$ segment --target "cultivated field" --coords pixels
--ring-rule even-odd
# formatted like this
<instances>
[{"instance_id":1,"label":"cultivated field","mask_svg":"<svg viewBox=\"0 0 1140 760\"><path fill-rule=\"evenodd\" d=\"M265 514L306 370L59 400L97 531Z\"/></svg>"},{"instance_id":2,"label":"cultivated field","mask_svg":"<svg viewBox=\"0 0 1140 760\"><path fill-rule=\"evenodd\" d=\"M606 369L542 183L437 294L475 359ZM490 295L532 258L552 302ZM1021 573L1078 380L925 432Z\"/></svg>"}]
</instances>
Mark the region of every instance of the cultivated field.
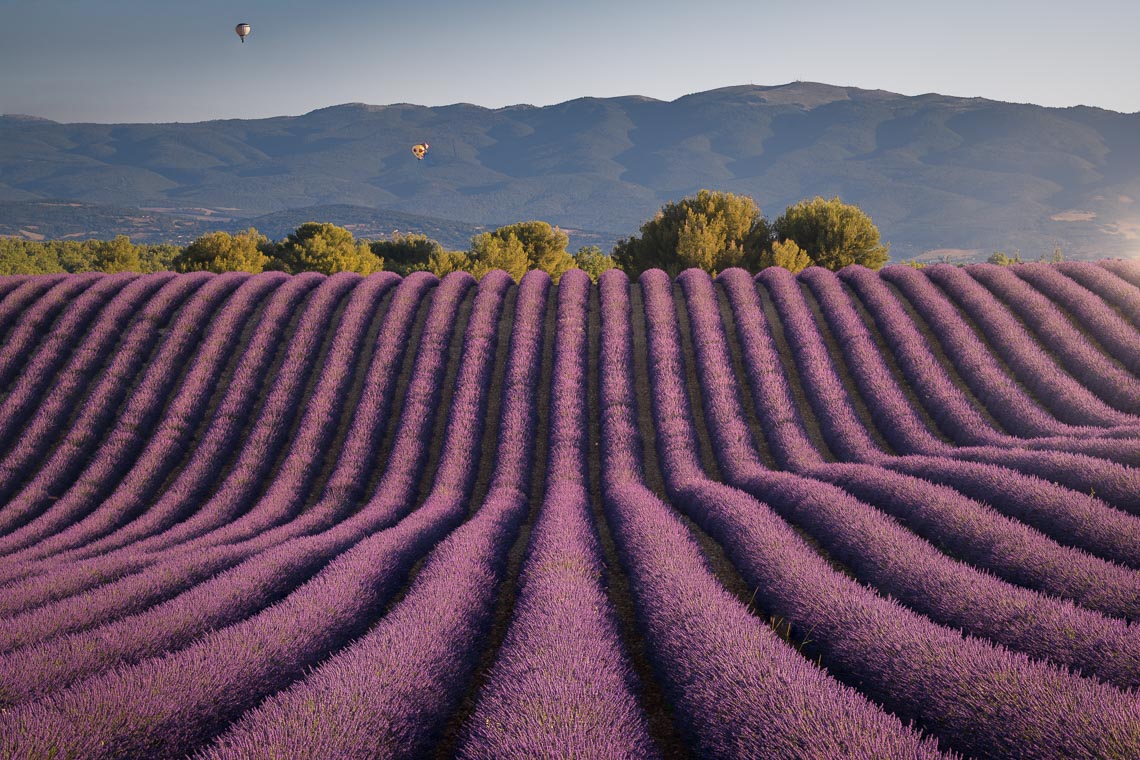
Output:
<instances>
[{"instance_id":1,"label":"cultivated field","mask_svg":"<svg viewBox=\"0 0 1140 760\"><path fill-rule=\"evenodd\" d=\"M596 285L574 270L556 286L536 271L516 286L505 274L409 275L54 275L0 278L0 758L201 757L727 758L1140 757L1140 261L789 272L645 274L636 284L611 271Z\"/></svg>"}]
</instances>

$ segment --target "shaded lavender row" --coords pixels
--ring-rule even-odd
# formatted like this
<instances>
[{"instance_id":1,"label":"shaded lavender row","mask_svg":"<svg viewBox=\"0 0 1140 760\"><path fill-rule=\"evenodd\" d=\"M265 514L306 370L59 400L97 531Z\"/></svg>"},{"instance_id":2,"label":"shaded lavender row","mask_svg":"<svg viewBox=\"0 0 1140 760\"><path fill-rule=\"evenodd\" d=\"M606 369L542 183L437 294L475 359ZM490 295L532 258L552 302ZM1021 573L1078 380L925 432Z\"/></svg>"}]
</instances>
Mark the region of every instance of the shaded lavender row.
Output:
<instances>
[{"instance_id":1,"label":"shaded lavender row","mask_svg":"<svg viewBox=\"0 0 1140 760\"><path fill-rule=\"evenodd\" d=\"M1101 351L1097 350L1053 302L1010 268L988 264L977 264L966 267L966 272L993 293L1008 311L1018 316L1036 336L1039 344L1045 346L1063 368L1089 390L1115 409L1135 416L1140 409L1140 382L1132 373ZM1136 329L1124 331L1136 341ZM1113 334L1100 332L1108 338Z\"/></svg>"},{"instance_id":2,"label":"shaded lavender row","mask_svg":"<svg viewBox=\"0 0 1140 760\"><path fill-rule=\"evenodd\" d=\"M286 342L290 319L322 278L313 272L288 279L275 290L252 332L248 345L237 362L230 382L194 452L171 485L136 519L104 537L53 556L50 567L58 568L63 561L69 562L88 557L98 556L162 532L166 528L186 518L208 501L227 462L239 448L243 432L257 416L254 406L260 390L266 386L266 374L278 348Z\"/></svg>"},{"instance_id":3,"label":"shaded lavender row","mask_svg":"<svg viewBox=\"0 0 1140 760\"><path fill-rule=\"evenodd\" d=\"M0 703L15 704L46 694L117 665L129 664L183 645L205 632L242 620L280 599L374 529L388 525L411 507L415 484L423 465L423 442L430 439L430 429L438 401L458 306L471 284L470 276L451 276L438 289L421 339L392 460L371 501L354 517L327 534L290 541L255 556L256 550L275 546L271 540L192 553L179 564L169 562L107 589L110 594L80 605L56 605L56 609L14 618L4 629L6 642L43 638L52 631L85 619L89 626L111 618L97 603L106 597L105 607L120 600L147 600L172 579L179 588L201 583L182 594L141 614L10 654L0 661L0 684L7 684ZM373 368L382 373L387 364L399 365L408 328L421 298L436 279L422 272L406 278L397 291L374 355ZM371 407L381 405L374 398L363 400L359 418L376 426L380 420ZM372 466L374 457L345 458L346 465L363 471ZM389 381L380 373L377 386Z\"/></svg>"},{"instance_id":4,"label":"shaded lavender row","mask_svg":"<svg viewBox=\"0 0 1140 760\"><path fill-rule=\"evenodd\" d=\"M837 572L766 506L738 490L705 479L696 452L696 437L687 397L677 388L676 367L669 371L668 358L653 349L650 360L658 449L672 500L717 540L756 592L756 600L771 613L788 619L799 636L809 636L824 665L903 718L916 720L958 751L984 757L1126 757L1140 752L1140 709L1133 695L1036 660L937 624ZM657 273L646 273L641 281L651 283Z\"/></svg>"},{"instance_id":5,"label":"shaded lavender row","mask_svg":"<svg viewBox=\"0 0 1140 760\"><path fill-rule=\"evenodd\" d=\"M432 550L406 596L371 631L304 679L244 716L204 754L209 757L423 757L438 740L447 716L455 709L477 663L503 571L503 557L525 514L533 451L545 305L550 279L542 272L532 272L520 284L505 377L498 446L490 491L475 515ZM451 499L438 479L431 498L409 521ZM466 430L470 446L477 446L478 430ZM449 436L463 431L449 426Z\"/></svg>"},{"instance_id":6,"label":"shaded lavender row","mask_svg":"<svg viewBox=\"0 0 1140 760\"><path fill-rule=\"evenodd\" d=\"M236 462L212 497L185 520L156 536L84 561L61 562L61 567L48 564L13 566L2 578L22 578L38 570L47 574L0 590L0 613L19 610L111 582L130 572L136 572L155 560L146 552L183 542L211 529L226 525L255 503L282 447L286 445L292 422L297 416L305 384L311 375L330 322L338 305L353 283L352 277L330 278L315 274L301 278L318 278L321 283L308 303L292 336L265 400L255 419Z\"/></svg>"},{"instance_id":7,"label":"shaded lavender row","mask_svg":"<svg viewBox=\"0 0 1140 760\"><path fill-rule=\"evenodd\" d=\"M212 633L177 652L109 672L39 701L15 708L0 717L0 754L58 754L97 757L183 754L193 750L226 728L238 715L289 684L363 632L387 599L399 588L414 562L461 520L479 456L478 449L494 355L498 318L510 277L501 272L484 277L466 335L464 352L451 411L460 413L448 421L448 431L432 497L396 527L375 534L338 557L310 581L277 604L247 620Z\"/></svg>"},{"instance_id":8,"label":"shaded lavender row","mask_svg":"<svg viewBox=\"0 0 1140 760\"><path fill-rule=\"evenodd\" d=\"M739 603L717 582L693 537L671 510L643 485L642 443L635 417L638 404L633 391L633 362L628 283L624 274L613 270L600 278L602 314L601 365L601 395L604 501L622 563L631 577L638 622L645 634L649 653L673 707L680 728L699 757L843 757L910 758L939 756L934 744L811 664Z\"/></svg>"},{"instance_id":9,"label":"shaded lavender row","mask_svg":"<svg viewBox=\"0 0 1140 760\"><path fill-rule=\"evenodd\" d=\"M793 275L785 269L773 267L761 271L754 280L764 286L778 315L784 337L788 344L800 378L800 385L815 416L827 445L840 459L850 461L874 461L885 454L860 421L837 371L805 299Z\"/></svg>"},{"instance_id":10,"label":"shaded lavender row","mask_svg":"<svg viewBox=\"0 0 1140 760\"><path fill-rule=\"evenodd\" d=\"M862 580L932 619L1031 655L1072 666L1126 688L1140 684L1140 627L1076 607L1070 603L1013 585L950 558L872 506L831 485L792 474L766 471L751 442L723 339L715 346L719 316L713 284L702 270L688 270L679 277L689 307L703 407L712 438L712 448L728 482L770 505L778 514L807 532ZM661 406L675 409L689 404L674 303L668 278L651 273L641 276L646 302L653 387ZM908 505L922 507L922 489L898 494ZM1140 575L1132 574L1132 594L1140 588ZM869 467L875 485L881 472ZM839 469L844 465L825 465L822 469Z\"/></svg>"},{"instance_id":11,"label":"shaded lavender row","mask_svg":"<svg viewBox=\"0 0 1140 760\"><path fill-rule=\"evenodd\" d=\"M103 428L130 388L122 379L139 370L161 337L160 331L188 297L208 279L208 274L174 278L148 300L124 334L115 331L116 323L98 327L96 342L87 341L77 349L75 360L63 371L7 454L0 462L0 500L6 501L37 464L49 459L57 438L85 430L90 434ZM113 353L106 363L100 354L104 348ZM78 406L79 412L73 425L67 425ZM105 365L106 369L100 377L99 371Z\"/></svg>"},{"instance_id":12,"label":"shaded lavender row","mask_svg":"<svg viewBox=\"0 0 1140 760\"><path fill-rule=\"evenodd\" d=\"M994 295L962 269L949 265L938 264L927 267L919 272L941 288L981 330L991 349L1010 366L1019 382L1044 403L1056 417L1071 424L1110 427L1116 425L1136 425L1137 418L1113 409L1059 366L1036 342L1034 337Z\"/></svg>"},{"instance_id":13,"label":"shaded lavender row","mask_svg":"<svg viewBox=\"0 0 1140 760\"><path fill-rule=\"evenodd\" d=\"M41 340L50 333L51 326L62 311L85 290L107 276L95 273L85 273L51 281L51 286L45 294L41 288L33 287L43 283L31 283L18 291L23 296L35 294L35 302L25 302L23 298L13 299L14 303L27 303L23 311L13 315L18 317L0 347L0 391L8 391L13 380L33 355ZM126 275L126 279L132 279L138 275Z\"/></svg>"},{"instance_id":14,"label":"shaded lavender row","mask_svg":"<svg viewBox=\"0 0 1140 760\"><path fill-rule=\"evenodd\" d=\"M72 408L79 392L87 386L94 371L102 365L131 320L159 288L169 283L174 273L161 273L135 279L121 276L105 278L76 299L45 339L43 348L37 352L15 382L0 408L0 446L6 455L9 444L17 442L20 430L40 404L47 406L52 402L44 400L50 394L66 394L60 408ZM104 308L102 291L114 290L111 300Z\"/></svg>"},{"instance_id":15,"label":"shaded lavender row","mask_svg":"<svg viewBox=\"0 0 1140 760\"><path fill-rule=\"evenodd\" d=\"M1059 271L1085 288L1091 291L1117 311L1136 328L1140 329L1140 288L1129 283L1105 268L1089 262L1062 262L1052 265Z\"/></svg>"},{"instance_id":16,"label":"shaded lavender row","mask_svg":"<svg viewBox=\"0 0 1140 760\"><path fill-rule=\"evenodd\" d=\"M996 464L1059 483L1081 492L1098 487L1103 497L1111 500L1114 505L1140 508L1140 472L1117 463L1071 453L1044 451L1027 452L992 446L974 447L962 452L935 438L907 400L865 325L840 286L838 277L828 270L812 267L802 272L799 278L809 283L840 346L843 358L882 433L899 452L958 457ZM1129 447L1127 441L1112 441L1123 450ZM1140 454L1131 446L1131 457Z\"/></svg>"},{"instance_id":17,"label":"shaded lavender row","mask_svg":"<svg viewBox=\"0 0 1140 760\"><path fill-rule=\"evenodd\" d=\"M987 461L993 464L1008 464L1026 473L1044 476L1083 491L1089 490L1093 477L1100 483L1112 480L1108 472L1092 473L1106 464L1066 456L1062 451L1110 459L1120 464L1140 465L1140 452L1129 440L1106 438L1072 438L1062 435L1053 435L1048 438L1020 438L995 431L973 406L934 356L929 345L881 276L864 267L847 267L839 272L839 277L852 287L871 315L902 368L907 381L915 385L915 393L942 429L960 444L967 444L971 448L945 449L946 456ZM1003 402L1000 407L986 410L993 414L1011 410ZM1033 453L1014 451L1009 447L1032 449ZM1048 448L1050 453L1036 453Z\"/></svg>"},{"instance_id":18,"label":"shaded lavender row","mask_svg":"<svg viewBox=\"0 0 1140 760\"><path fill-rule=\"evenodd\" d=\"M819 267L810 267L794 278L808 285L839 348L845 365L859 395L866 403L873 425L898 453L944 454L950 447L932 433L900 388L868 330L844 292L835 273ZM785 272L785 276L792 277L791 273Z\"/></svg>"},{"instance_id":19,"label":"shaded lavender row","mask_svg":"<svg viewBox=\"0 0 1140 760\"><path fill-rule=\"evenodd\" d=\"M1118 277L1124 280L1136 288L1140 288L1140 266L1135 259L1129 260L1110 259L1097 262L1098 265L1114 274Z\"/></svg>"},{"instance_id":20,"label":"shaded lavender row","mask_svg":"<svg viewBox=\"0 0 1140 760\"><path fill-rule=\"evenodd\" d=\"M931 542L1014 583L1073 600L1092 610L1130 619L1140 616L1140 578L1136 573L1076 549L1058 544L1034 529L952 489L877 466L853 464L825 464L810 456L815 450L800 428L784 421L785 411L767 401L786 387L785 377L769 373L773 362L779 362L770 343L762 352L755 349L763 343L757 336L767 337L764 315L750 277L742 270L727 270L717 280L725 289L742 346L742 359L761 429L768 435L771 450L805 453L782 467L833 483L888 513ZM700 317L693 319L695 345L700 361L723 369L727 350L723 330L702 309ZM700 277L686 274L685 289L704 288Z\"/></svg>"},{"instance_id":21,"label":"shaded lavender row","mask_svg":"<svg viewBox=\"0 0 1140 760\"><path fill-rule=\"evenodd\" d=\"M67 575L68 580L81 581L89 575L133 574L97 589L0 621L0 649L16 647L113 621L124 616L141 614L161 620L162 609L192 609L195 620L209 620L218 627L242 612L263 607L306 578L369 530L359 525L377 506L371 505L353 519L340 523L337 534L320 540L280 545L300 532L287 525L241 542L211 546L198 540L159 554L137 557L129 546L103 562L98 557L83 563L85 572ZM442 379L440 371L458 304L471 283L466 278L453 278L435 302L433 325L421 341L420 356L404 413L403 426L392 456L417 460L422 467L424 440L430 439L430 423ZM373 359L374 378L380 393L363 397L356 418L360 427L377 427L393 385L411 319L433 276L426 274L407 278L399 289ZM367 481L375 458L374 437L362 431L347 435L338 469L351 469L357 479ZM316 330L353 279L332 277L319 288L294 340ZM390 468L378 489L383 511L410 509L410 485L402 486L387 477L397 468ZM59 571L11 588L5 599L10 605L34 600L53 588L52 579L64 574ZM306 513L306 518L329 511L330 502L344 511L357 505L356 499L344 505L332 493ZM128 647L136 646L128 619L123 621ZM276 547L277 551L234 568L256 554ZM201 587L194 586L229 568L233 569ZM407 457L409 444L420 456ZM227 578L240 578L241 583L228 583ZM366 448L360 449L357 442L363 438ZM92 653L105 660L103 650ZM148 612L143 610L171 599Z\"/></svg>"},{"instance_id":22,"label":"shaded lavender row","mask_svg":"<svg viewBox=\"0 0 1140 760\"><path fill-rule=\"evenodd\" d=\"M1064 308L1103 348L1108 355L1125 366L1133 375L1131 383L1137 385L1136 375L1140 375L1140 330L1117 313L1110 304L1104 302L1097 294L1066 275L1068 271L1041 263L1031 263L1009 267L1012 272L1032 285L1054 303ZM1076 272L1085 272L1079 267Z\"/></svg>"},{"instance_id":23,"label":"shaded lavender row","mask_svg":"<svg viewBox=\"0 0 1140 760\"><path fill-rule=\"evenodd\" d=\"M1112 454L1110 458L1128 464L1140 464L1140 454L1128 441L1116 439L1095 439L1054 436L1043 438L1016 437L999 432L977 411L935 356L930 345L880 275L864 267L852 266L839 271L838 276L853 289L868 311L899 364L907 381L913 385L915 393L940 428L960 445L996 445L1059 450L1101 456ZM1028 433L1006 398L995 398L996 389L983 377L981 382L967 376L967 385L980 387L986 393L982 400L991 414L1007 429ZM990 367L982 369L991 373L998 370ZM961 451L947 452L960 457Z\"/></svg>"},{"instance_id":24,"label":"shaded lavender row","mask_svg":"<svg viewBox=\"0 0 1140 760\"><path fill-rule=\"evenodd\" d=\"M216 390L222 373L238 345L245 324L252 319L269 293L278 286L285 275L273 273L249 278L237 290L213 319L194 355L187 360L188 367L179 385L168 391L170 397L162 411L145 429L132 430L128 440L116 429L100 450L96 463L106 455L110 447L129 446L131 453L106 470L110 473L104 484L85 474L80 487L93 496L103 494L101 501L80 507L72 490L56 503L56 510L68 509L64 514L86 516L43 526L33 542L25 539L23 551L10 552L7 561L39 559L95 540L127 522L153 502L157 490L185 454ZM145 382L136 391L136 396L150 392ZM28 526L41 525L42 519Z\"/></svg>"},{"instance_id":25,"label":"shaded lavender row","mask_svg":"<svg viewBox=\"0 0 1140 760\"><path fill-rule=\"evenodd\" d=\"M1140 471L1111 462L1077 455L1025 452L980 447L964 450L963 456L1006 462L1064 481L1082 489L1095 488L1099 498L1003 467L942 457L918 456L887 457L876 447L852 407L803 296L790 273L772 267L755 279L766 284L781 318L805 390L830 447L849 461L875 462L957 488L958 481L973 489L969 481L972 474L992 482L999 477L1003 483L987 497L1001 512L1013 514L1063 542L1079 546L1103 557L1135 565L1135 518L1112 507L1134 510L1138 505ZM1082 524L1091 514L1100 524ZM1065 464L1074 462L1081 466L1069 471ZM1122 527L1124 535L1111 535ZM974 490L957 489L974 496Z\"/></svg>"},{"instance_id":26,"label":"shaded lavender row","mask_svg":"<svg viewBox=\"0 0 1140 760\"><path fill-rule=\"evenodd\" d=\"M465 727L458 755L467 758L503 757L522 754L539 756L640 758L656 756L645 718L634 695L634 674L623 652L615 618L603 587L604 569L599 542L593 528L587 485L587 313L591 284L584 272L571 271L561 277L551 399L550 443L545 494L521 573L515 610L506 637Z\"/></svg>"},{"instance_id":27,"label":"shaded lavender row","mask_svg":"<svg viewBox=\"0 0 1140 760\"><path fill-rule=\"evenodd\" d=\"M10 293L15 290L29 280L34 275L6 275L0 277L0 301Z\"/></svg>"},{"instance_id":28,"label":"shaded lavender row","mask_svg":"<svg viewBox=\"0 0 1140 760\"><path fill-rule=\"evenodd\" d=\"M61 497L70 491L79 508L89 507L94 495L83 486L84 476L105 484L132 445L137 445L160 412L164 400L178 377L178 368L185 365L218 307L249 275L228 274L210 278L180 311L144 368L140 367L143 357L136 354L117 353L116 360L103 374L103 391L125 401L121 410L106 410L107 399L93 394L86 399L75 426L59 443L48 459L0 513L0 533L7 533L0 541L0 552L22 547L27 537L39 535L45 522L61 524L68 505ZM141 378L134 388L125 387L124 365L141 372ZM11 478L23 478L27 474L12 472ZM120 412L114 423L108 418L116 411Z\"/></svg>"},{"instance_id":29,"label":"shaded lavender row","mask_svg":"<svg viewBox=\"0 0 1140 760\"><path fill-rule=\"evenodd\" d=\"M1089 436L1108 433L1105 429L1091 424L1072 424L1058 420L1051 409L1046 409L1038 399L1032 398L1002 366L994 353L990 352L965 320L960 311L938 287L920 271L904 266L892 266L880 270L879 277L897 287L928 326L973 393L1012 434L1027 438L1058 435Z\"/></svg>"},{"instance_id":30,"label":"shaded lavender row","mask_svg":"<svg viewBox=\"0 0 1140 760\"><path fill-rule=\"evenodd\" d=\"M7 342L12 328L25 313L29 306L43 294L67 276L62 274L26 277L0 301L0 340Z\"/></svg>"}]
</instances>

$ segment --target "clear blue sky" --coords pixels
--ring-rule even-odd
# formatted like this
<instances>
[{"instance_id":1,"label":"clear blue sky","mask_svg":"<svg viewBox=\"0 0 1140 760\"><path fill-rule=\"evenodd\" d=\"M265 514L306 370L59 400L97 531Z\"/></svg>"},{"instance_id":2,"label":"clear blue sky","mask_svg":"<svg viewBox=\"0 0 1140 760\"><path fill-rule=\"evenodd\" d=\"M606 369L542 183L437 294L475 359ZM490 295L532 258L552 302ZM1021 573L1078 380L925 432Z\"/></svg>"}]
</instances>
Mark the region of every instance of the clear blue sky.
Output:
<instances>
[{"instance_id":1,"label":"clear blue sky","mask_svg":"<svg viewBox=\"0 0 1140 760\"><path fill-rule=\"evenodd\" d=\"M1060 4L1039 0L962 0L954 4L890 0L612 0L420 0L404 3L375 0L0 0L0 113L24 113L65 121L127 122L179 121L292 115L343 102L443 104L463 101L491 107L520 103L549 104L584 96L644 95L669 100L688 93L744 83L775 85L799 79L914 94L929 92L1058 106L1085 104L1126 112L1140 112L1140 1L1088 0ZM243 46L232 30L239 21L251 22L254 32Z\"/></svg>"}]
</instances>

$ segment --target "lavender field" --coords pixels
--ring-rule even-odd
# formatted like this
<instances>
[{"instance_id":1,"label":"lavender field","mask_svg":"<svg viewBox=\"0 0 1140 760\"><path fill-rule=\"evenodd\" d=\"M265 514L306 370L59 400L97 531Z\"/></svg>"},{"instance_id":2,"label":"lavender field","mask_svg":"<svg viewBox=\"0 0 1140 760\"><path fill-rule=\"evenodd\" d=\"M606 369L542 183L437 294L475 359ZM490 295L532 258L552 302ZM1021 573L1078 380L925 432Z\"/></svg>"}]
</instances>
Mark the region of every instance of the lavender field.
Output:
<instances>
[{"instance_id":1,"label":"lavender field","mask_svg":"<svg viewBox=\"0 0 1140 760\"><path fill-rule=\"evenodd\" d=\"M575 269L554 285L544 273L487 276L262 274L47 275L0 278L0 758L1140 758L1140 261L1089 263L819 269L682 275L605 273L597 285Z\"/></svg>"}]
</instances>

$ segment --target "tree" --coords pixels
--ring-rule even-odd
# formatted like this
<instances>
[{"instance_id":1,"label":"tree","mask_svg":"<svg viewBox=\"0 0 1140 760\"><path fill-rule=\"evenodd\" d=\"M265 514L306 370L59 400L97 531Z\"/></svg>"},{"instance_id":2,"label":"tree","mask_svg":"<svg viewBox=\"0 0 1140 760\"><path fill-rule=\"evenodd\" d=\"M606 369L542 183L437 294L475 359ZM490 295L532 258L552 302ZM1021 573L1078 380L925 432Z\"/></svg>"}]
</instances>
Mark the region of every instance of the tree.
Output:
<instances>
[{"instance_id":1,"label":"tree","mask_svg":"<svg viewBox=\"0 0 1140 760\"><path fill-rule=\"evenodd\" d=\"M503 237L497 232L486 232L475 236L472 240L472 250L465 268L477 278L481 279L483 275L494 269L505 270L517 283L530 268L530 261L522 241L512 232Z\"/></svg>"},{"instance_id":2,"label":"tree","mask_svg":"<svg viewBox=\"0 0 1140 760\"><path fill-rule=\"evenodd\" d=\"M988 257L987 262L991 264L1006 266L1013 264L1018 264L1023 263L1017 250L1012 257L1001 251L996 251Z\"/></svg>"},{"instance_id":3,"label":"tree","mask_svg":"<svg viewBox=\"0 0 1140 760\"><path fill-rule=\"evenodd\" d=\"M602 252L601 248L595 245L580 247L573 256L574 266L584 271L596 282L602 273L617 266L612 256L607 255Z\"/></svg>"},{"instance_id":4,"label":"tree","mask_svg":"<svg viewBox=\"0 0 1140 760\"><path fill-rule=\"evenodd\" d=\"M124 235L117 235L112 241L85 241L89 245L91 270L107 273L132 272L142 272L142 267L138 247L132 244L128 236Z\"/></svg>"},{"instance_id":5,"label":"tree","mask_svg":"<svg viewBox=\"0 0 1140 760\"><path fill-rule=\"evenodd\" d=\"M797 273L813 264L806 251L799 247L794 240L789 239L785 241L774 241L769 248L761 252L759 259L759 268L766 268L772 266L783 267L793 273Z\"/></svg>"},{"instance_id":6,"label":"tree","mask_svg":"<svg viewBox=\"0 0 1140 760\"><path fill-rule=\"evenodd\" d=\"M889 261L889 245L881 245L879 232L869 216L856 206L844 203L837 197L828 200L818 196L788 207L783 215L777 219L774 226L777 239L782 242L790 239L807 252L813 264L836 271L850 264L858 264L877 270Z\"/></svg>"},{"instance_id":7,"label":"tree","mask_svg":"<svg viewBox=\"0 0 1140 760\"><path fill-rule=\"evenodd\" d=\"M464 251L448 251L442 250L432 254L427 265L425 266L425 270L430 272L441 278L453 272L460 271L471 271L473 267L470 255Z\"/></svg>"},{"instance_id":8,"label":"tree","mask_svg":"<svg viewBox=\"0 0 1140 760\"><path fill-rule=\"evenodd\" d=\"M540 269L548 273L556 283L563 273L574 266L573 259L566 249L569 241L567 234L546 222L540 221L528 221L505 226L476 237L476 239L489 235L505 243L513 236L522 247L527 259L527 269Z\"/></svg>"},{"instance_id":9,"label":"tree","mask_svg":"<svg viewBox=\"0 0 1140 760\"><path fill-rule=\"evenodd\" d=\"M408 233L406 234L397 234L390 240L375 241L371 245L371 251L383 260L387 268L402 275L417 271L430 271L433 258L439 260L444 252L443 246L438 242L422 234Z\"/></svg>"},{"instance_id":10,"label":"tree","mask_svg":"<svg viewBox=\"0 0 1140 760\"><path fill-rule=\"evenodd\" d=\"M53 244L29 241L15 238L0 238L0 276L34 274L56 273L65 271L61 265Z\"/></svg>"},{"instance_id":11,"label":"tree","mask_svg":"<svg viewBox=\"0 0 1140 760\"><path fill-rule=\"evenodd\" d=\"M650 220L641 226L639 236L620 240L612 253L615 263L634 278L650 268L661 268L673 276L688 268L699 267L714 274L729 267L743 267L755 272L759 267L760 252L768 247L771 237L770 228L752 197L702 189L696 195L666 205Z\"/></svg>"},{"instance_id":12,"label":"tree","mask_svg":"<svg viewBox=\"0 0 1140 760\"><path fill-rule=\"evenodd\" d=\"M384 262L371 251L368 243L363 241L357 242L349 230L330 223L305 222L276 247L276 254L267 267L294 274L306 271L312 271L330 274L345 271L357 272L366 275L382 270Z\"/></svg>"},{"instance_id":13,"label":"tree","mask_svg":"<svg viewBox=\"0 0 1140 760\"><path fill-rule=\"evenodd\" d=\"M181 253L176 256L173 263L176 270L181 272L204 271L219 273L233 271L256 273L263 272L270 259L263 251L269 240L251 227L247 231L233 235L223 231L212 232L201 236L188 245Z\"/></svg>"}]
</instances>

